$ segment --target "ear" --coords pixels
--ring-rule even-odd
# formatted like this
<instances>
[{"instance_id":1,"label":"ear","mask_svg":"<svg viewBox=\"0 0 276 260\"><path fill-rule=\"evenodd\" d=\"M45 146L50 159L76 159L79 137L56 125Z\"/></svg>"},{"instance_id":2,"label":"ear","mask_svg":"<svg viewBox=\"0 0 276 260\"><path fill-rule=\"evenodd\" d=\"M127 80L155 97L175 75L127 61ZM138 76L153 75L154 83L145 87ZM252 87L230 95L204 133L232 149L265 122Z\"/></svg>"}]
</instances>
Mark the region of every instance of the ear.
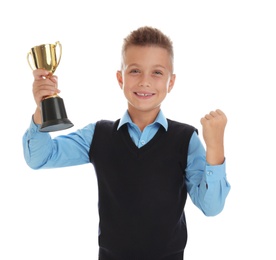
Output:
<instances>
[{"instance_id":1,"label":"ear","mask_svg":"<svg viewBox=\"0 0 276 260\"><path fill-rule=\"evenodd\" d=\"M176 76L175 74L172 74L169 84L168 89L168 93L170 93L170 91L171 91L173 87L175 82Z\"/></svg>"},{"instance_id":2,"label":"ear","mask_svg":"<svg viewBox=\"0 0 276 260\"><path fill-rule=\"evenodd\" d=\"M122 71L120 71L118 70L116 74L117 80L120 87L122 90L123 84L123 82Z\"/></svg>"}]
</instances>

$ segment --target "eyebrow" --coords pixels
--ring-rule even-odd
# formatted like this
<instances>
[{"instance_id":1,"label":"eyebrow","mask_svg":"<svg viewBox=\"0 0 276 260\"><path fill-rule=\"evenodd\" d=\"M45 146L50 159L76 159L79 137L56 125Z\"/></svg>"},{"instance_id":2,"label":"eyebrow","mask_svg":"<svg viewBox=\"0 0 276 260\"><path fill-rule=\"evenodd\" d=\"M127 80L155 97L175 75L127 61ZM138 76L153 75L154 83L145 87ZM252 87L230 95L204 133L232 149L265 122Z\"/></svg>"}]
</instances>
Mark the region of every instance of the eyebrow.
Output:
<instances>
[{"instance_id":1,"label":"eyebrow","mask_svg":"<svg viewBox=\"0 0 276 260\"><path fill-rule=\"evenodd\" d=\"M129 68L130 67L140 67L140 65L136 63L131 63L133 64L129 64L127 67ZM162 65L158 64L153 66L155 68L159 68L168 69Z\"/></svg>"}]
</instances>

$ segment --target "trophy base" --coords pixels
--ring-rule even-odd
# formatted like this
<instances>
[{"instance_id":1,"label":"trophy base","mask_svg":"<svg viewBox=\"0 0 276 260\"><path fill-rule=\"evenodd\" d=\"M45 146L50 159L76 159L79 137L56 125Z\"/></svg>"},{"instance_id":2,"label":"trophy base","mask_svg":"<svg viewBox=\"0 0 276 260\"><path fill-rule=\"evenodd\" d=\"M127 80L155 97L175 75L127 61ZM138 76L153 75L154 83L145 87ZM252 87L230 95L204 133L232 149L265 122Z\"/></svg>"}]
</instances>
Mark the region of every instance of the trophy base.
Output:
<instances>
[{"instance_id":1,"label":"trophy base","mask_svg":"<svg viewBox=\"0 0 276 260\"><path fill-rule=\"evenodd\" d=\"M63 130L67 129L73 126L73 125L70 120L66 119L57 119L55 120L49 121L42 123L42 124L39 130L41 132L51 132Z\"/></svg>"},{"instance_id":2,"label":"trophy base","mask_svg":"<svg viewBox=\"0 0 276 260\"><path fill-rule=\"evenodd\" d=\"M55 97L50 97L43 100L42 99L41 106L42 118L42 122L41 126L39 130L41 132L51 132L68 129L74 125L71 122L67 117L67 116L64 104L63 99L58 96L53 96Z\"/></svg>"}]
</instances>

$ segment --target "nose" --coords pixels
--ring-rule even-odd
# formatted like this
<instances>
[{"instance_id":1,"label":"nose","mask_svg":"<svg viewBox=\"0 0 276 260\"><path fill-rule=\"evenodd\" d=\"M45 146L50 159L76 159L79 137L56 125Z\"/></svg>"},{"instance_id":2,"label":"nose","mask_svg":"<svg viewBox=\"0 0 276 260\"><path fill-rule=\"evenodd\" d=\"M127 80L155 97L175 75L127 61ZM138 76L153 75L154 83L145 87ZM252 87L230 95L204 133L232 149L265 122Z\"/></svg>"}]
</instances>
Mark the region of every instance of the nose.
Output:
<instances>
[{"instance_id":1,"label":"nose","mask_svg":"<svg viewBox=\"0 0 276 260\"><path fill-rule=\"evenodd\" d=\"M149 78L145 75L142 77L141 76L141 80L139 84L140 87L150 87L151 86Z\"/></svg>"}]
</instances>

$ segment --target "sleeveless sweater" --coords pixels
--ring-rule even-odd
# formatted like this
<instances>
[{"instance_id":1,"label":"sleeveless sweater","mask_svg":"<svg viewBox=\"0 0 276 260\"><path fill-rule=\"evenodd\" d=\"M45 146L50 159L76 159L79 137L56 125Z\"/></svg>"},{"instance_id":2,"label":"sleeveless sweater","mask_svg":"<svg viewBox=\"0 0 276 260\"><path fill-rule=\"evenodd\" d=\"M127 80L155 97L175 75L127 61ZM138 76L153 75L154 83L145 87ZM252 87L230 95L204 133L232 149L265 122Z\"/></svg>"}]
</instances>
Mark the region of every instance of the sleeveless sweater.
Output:
<instances>
[{"instance_id":1,"label":"sleeveless sweater","mask_svg":"<svg viewBox=\"0 0 276 260\"><path fill-rule=\"evenodd\" d=\"M192 126L174 121L168 119L168 128L167 132L161 125L155 136L140 149L134 144L128 132L126 124L117 129L120 120L114 121L101 120L96 123L95 131L89 153L90 160L94 167L96 173L98 185L99 235L99 247L114 259L149 260L158 259L175 254L184 250L187 239L186 221L184 211L187 195L185 180L185 172L189 142L193 132L197 130Z\"/></svg>"}]
</instances>

